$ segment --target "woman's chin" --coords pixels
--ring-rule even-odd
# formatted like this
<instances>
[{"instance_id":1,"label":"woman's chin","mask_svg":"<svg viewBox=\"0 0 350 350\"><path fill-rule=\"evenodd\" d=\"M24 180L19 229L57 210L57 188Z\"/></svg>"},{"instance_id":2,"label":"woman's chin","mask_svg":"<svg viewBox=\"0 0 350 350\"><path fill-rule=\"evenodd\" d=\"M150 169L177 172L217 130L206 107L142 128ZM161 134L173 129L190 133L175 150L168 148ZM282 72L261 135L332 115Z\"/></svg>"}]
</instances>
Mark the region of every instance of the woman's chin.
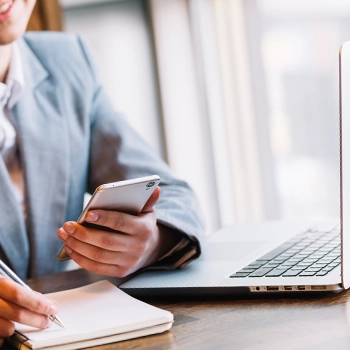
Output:
<instances>
[{"instance_id":1,"label":"woman's chin","mask_svg":"<svg viewBox=\"0 0 350 350\"><path fill-rule=\"evenodd\" d=\"M0 45L7 45L15 41L23 35L26 29L26 26L22 25L23 26L18 25L14 26L15 25L8 25L4 28L0 26Z\"/></svg>"}]
</instances>

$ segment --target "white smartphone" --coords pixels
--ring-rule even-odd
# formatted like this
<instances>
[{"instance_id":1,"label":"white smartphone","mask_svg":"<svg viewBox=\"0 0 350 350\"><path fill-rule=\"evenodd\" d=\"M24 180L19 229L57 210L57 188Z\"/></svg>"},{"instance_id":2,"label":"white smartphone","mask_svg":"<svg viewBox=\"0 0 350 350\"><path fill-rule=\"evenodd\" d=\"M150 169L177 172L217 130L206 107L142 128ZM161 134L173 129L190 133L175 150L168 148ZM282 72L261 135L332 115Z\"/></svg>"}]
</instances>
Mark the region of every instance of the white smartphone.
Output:
<instances>
[{"instance_id":1,"label":"white smartphone","mask_svg":"<svg viewBox=\"0 0 350 350\"><path fill-rule=\"evenodd\" d=\"M96 209L113 210L134 215L138 215L148 200L160 181L160 177L157 175L143 177L100 185L94 192L77 221L80 224L88 226L93 226L93 224L87 223L84 219L86 214L89 210ZM62 246L57 255L57 260L68 260L70 258Z\"/></svg>"}]
</instances>

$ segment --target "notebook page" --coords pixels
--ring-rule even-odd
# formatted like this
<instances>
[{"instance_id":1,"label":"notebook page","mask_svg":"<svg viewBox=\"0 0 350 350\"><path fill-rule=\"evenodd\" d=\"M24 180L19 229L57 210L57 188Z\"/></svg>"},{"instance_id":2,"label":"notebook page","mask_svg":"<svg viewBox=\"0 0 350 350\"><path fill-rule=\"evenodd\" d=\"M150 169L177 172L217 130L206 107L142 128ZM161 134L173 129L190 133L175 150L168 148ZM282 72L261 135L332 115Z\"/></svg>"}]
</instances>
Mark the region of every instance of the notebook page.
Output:
<instances>
[{"instance_id":1,"label":"notebook page","mask_svg":"<svg viewBox=\"0 0 350 350\"><path fill-rule=\"evenodd\" d=\"M30 338L35 348L46 346L76 342L89 339L94 339L137 330L165 323L172 322L173 316L170 312L160 309L140 301L128 295L107 281L102 281L84 287L46 295L59 303L59 317L65 325L67 329L63 329L54 324L48 329L40 330L27 326L17 324L16 329Z\"/></svg>"}]
</instances>

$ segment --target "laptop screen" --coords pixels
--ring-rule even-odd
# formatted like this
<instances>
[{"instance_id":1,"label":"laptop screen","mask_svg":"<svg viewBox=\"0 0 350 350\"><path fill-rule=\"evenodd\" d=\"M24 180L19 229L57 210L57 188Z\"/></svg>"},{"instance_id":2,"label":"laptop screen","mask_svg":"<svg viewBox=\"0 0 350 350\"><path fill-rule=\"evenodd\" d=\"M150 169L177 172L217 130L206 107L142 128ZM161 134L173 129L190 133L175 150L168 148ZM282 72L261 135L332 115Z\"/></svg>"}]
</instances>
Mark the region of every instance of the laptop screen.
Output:
<instances>
[{"instance_id":1,"label":"laptop screen","mask_svg":"<svg viewBox=\"0 0 350 350\"><path fill-rule=\"evenodd\" d=\"M341 250L342 258L342 285L344 289L350 288L350 41L344 43L340 49L339 58L339 70L340 100L340 178L341 218L341 236L342 246Z\"/></svg>"}]
</instances>

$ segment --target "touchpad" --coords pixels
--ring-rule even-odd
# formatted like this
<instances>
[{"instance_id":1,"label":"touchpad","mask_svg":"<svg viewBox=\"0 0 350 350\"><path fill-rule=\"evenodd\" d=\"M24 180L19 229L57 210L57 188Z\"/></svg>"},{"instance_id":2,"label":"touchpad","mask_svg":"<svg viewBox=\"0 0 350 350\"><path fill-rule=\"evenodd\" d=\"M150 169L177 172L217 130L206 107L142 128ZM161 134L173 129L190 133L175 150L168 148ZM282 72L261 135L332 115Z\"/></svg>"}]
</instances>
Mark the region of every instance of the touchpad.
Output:
<instances>
[{"instance_id":1,"label":"touchpad","mask_svg":"<svg viewBox=\"0 0 350 350\"><path fill-rule=\"evenodd\" d=\"M216 243L211 243L203 247L202 255L202 259L206 261L210 260L221 261L226 260L230 261L239 260L253 253L262 247L266 242L245 242L225 243L220 242Z\"/></svg>"}]
</instances>

